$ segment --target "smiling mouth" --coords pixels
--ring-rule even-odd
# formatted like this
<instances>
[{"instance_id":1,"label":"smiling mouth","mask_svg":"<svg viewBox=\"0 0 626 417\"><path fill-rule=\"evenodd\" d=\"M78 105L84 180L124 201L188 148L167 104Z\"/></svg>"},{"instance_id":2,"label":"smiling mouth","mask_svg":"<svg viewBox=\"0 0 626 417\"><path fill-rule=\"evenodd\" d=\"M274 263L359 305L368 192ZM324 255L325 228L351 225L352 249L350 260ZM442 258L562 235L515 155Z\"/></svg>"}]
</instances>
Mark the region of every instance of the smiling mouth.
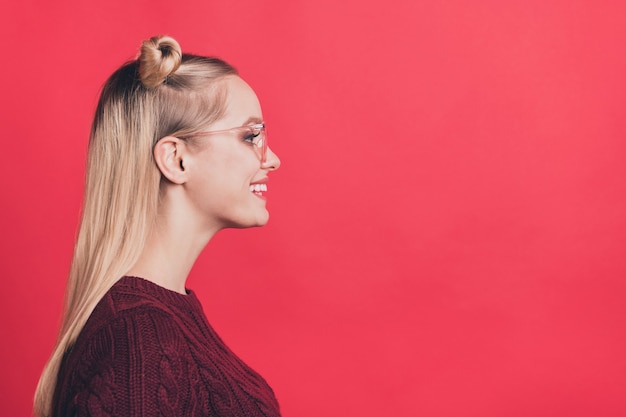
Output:
<instances>
[{"instance_id":1,"label":"smiling mouth","mask_svg":"<svg viewBox=\"0 0 626 417\"><path fill-rule=\"evenodd\" d=\"M267 192L267 184L251 184L250 187L250 192L251 192L258 196L262 196L264 192Z\"/></svg>"}]
</instances>

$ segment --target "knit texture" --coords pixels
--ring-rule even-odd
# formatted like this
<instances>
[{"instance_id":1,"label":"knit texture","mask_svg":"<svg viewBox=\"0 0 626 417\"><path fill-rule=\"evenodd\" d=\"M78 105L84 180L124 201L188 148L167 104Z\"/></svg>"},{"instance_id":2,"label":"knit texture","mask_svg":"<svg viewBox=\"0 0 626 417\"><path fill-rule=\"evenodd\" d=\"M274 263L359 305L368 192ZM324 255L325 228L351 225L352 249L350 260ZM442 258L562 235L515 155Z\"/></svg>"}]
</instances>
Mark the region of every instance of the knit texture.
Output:
<instances>
[{"instance_id":1,"label":"knit texture","mask_svg":"<svg viewBox=\"0 0 626 417\"><path fill-rule=\"evenodd\" d=\"M74 345L64 356L53 401L53 416L153 416L280 417L278 404L272 391L263 378L241 361L224 343L208 323L198 299L191 290L186 295L173 292L141 278L124 277L111 288L96 307Z\"/></svg>"}]
</instances>

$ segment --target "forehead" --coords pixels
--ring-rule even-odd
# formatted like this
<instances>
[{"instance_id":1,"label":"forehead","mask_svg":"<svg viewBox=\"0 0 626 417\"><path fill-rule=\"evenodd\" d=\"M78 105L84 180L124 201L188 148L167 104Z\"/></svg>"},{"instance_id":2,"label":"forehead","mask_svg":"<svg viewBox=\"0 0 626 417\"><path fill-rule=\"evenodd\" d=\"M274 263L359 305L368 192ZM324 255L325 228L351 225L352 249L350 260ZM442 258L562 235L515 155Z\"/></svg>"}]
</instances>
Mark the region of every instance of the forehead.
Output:
<instances>
[{"instance_id":1,"label":"forehead","mask_svg":"<svg viewBox=\"0 0 626 417\"><path fill-rule=\"evenodd\" d=\"M229 76L225 81L225 85L227 94L226 105L226 109L223 118L216 122L213 128L229 128L243 125L249 120L262 120L262 115L260 103L254 91L244 80L237 76Z\"/></svg>"}]
</instances>

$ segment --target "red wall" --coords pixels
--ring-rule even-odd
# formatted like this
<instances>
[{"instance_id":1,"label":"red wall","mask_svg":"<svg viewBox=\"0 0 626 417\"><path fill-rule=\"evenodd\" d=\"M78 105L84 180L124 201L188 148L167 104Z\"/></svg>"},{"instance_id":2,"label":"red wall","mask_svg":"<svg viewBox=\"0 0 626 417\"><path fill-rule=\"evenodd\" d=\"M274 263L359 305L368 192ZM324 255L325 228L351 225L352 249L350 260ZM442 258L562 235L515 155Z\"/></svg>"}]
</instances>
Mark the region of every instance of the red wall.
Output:
<instances>
[{"instance_id":1,"label":"red wall","mask_svg":"<svg viewBox=\"0 0 626 417\"><path fill-rule=\"evenodd\" d=\"M624 330L626 285L626 80L626 6L620 1L495 0L317 1L185 1L31 2L5 3L0 18L1 52L1 271L4 288L0 293L0 415L29 416L34 387L55 338L80 205L87 135L99 87L115 68L134 55L142 39L161 32L175 36L186 51L219 55L234 63L260 96L270 129L270 142L284 163L270 185L271 222L265 229L227 231L217 236L200 258L188 283L201 297L210 320L235 351L262 373L275 389L285 416L626 416L626 335Z\"/></svg>"}]
</instances>

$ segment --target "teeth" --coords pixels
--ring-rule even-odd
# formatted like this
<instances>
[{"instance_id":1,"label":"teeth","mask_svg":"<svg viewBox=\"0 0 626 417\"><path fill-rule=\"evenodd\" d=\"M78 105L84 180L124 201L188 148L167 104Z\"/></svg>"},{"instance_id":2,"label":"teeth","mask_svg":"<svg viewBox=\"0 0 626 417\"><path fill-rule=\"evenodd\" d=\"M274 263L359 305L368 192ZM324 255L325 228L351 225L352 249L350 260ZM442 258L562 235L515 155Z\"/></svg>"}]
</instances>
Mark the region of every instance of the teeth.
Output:
<instances>
[{"instance_id":1,"label":"teeth","mask_svg":"<svg viewBox=\"0 0 626 417\"><path fill-rule=\"evenodd\" d=\"M266 192L267 190L267 184L252 184L254 185L250 185L250 191L253 192Z\"/></svg>"}]
</instances>

